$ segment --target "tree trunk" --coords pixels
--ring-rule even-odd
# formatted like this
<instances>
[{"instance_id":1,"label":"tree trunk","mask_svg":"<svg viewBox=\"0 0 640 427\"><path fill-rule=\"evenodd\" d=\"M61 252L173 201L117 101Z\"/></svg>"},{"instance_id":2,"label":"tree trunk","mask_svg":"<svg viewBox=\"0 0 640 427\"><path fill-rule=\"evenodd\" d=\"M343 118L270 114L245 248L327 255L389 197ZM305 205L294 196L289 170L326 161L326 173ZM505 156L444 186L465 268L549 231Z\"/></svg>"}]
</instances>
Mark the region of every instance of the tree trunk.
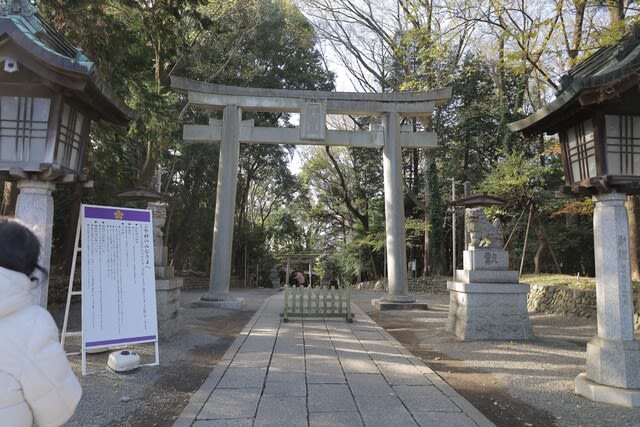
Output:
<instances>
[{"instance_id":1,"label":"tree trunk","mask_svg":"<svg viewBox=\"0 0 640 427\"><path fill-rule=\"evenodd\" d=\"M16 182L4 181L4 187L2 203L0 214L4 216L11 216L15 215L15 209L18 195L19 191Z\"/></svg>"},{"instance_id":2,"label":"tree trunk","mask_svg":"<svg viewBox=\"0 0 640 427\"><path fill-rule=\"evenodd\" d=\"M431 273L431 245L430 218L431 217L430 210L430 199L431 195L430 184L428 175L429 171L429 160L427 151L424 149L424 159L425 163L423 172L425 184L425 196L424 222L425 226L424 237L423 260L423 267L422 276L427 278Z\"/></svg>"},{"instance_id":3,"label":"tree trunk","mask_svg":"<svg viewBox=\"0 0 640 427\"><path fill-rule=\"evenodd\" d=\"M540 267L542 256L546 247L546 243L542 241L540 241L538 248L534 257L534 274L540 274Z\"/></svg>"},{"instance_id":4,"label":"tree trunk","mask_svg":"<svg viewBox=\"0 0 640 427\"><path fill-rule=\"evenodd\" d=\"M84 187L81 183L74 186L74 188L71 197L71 202L69 211L71 216L68 227L65 231L62 246L57 257L57 262L56 263L60 273L67 275L71 273L71 264L73 259L75 247L75 241L79 219L80 207L82 203L82 194Z\"/></svg>"},{"instance_id":5,"label":"tree trunk","mask_svg":"<svg viewBox=\"0 0 640 427\"><path fill-rule=\"evenodd\" d=\"M427 211L425 211L425 226L424 237L423 260L423 265L422 276L425 277L429 276L431 272L430 265L431 254L430 253L430 248L431 242L430 244L429 217Z\"/></svg>"},{"instance_id":6,"label":"tree trunk","mask_svg":"<svg viewBox=\"0 0 640 427\"><path fill-rule=\"evenodd\" d=\"M537 222L536 233L541 243L541 249L547 249L549 252L555 265L557 274L562 274L561 268L554 251L552 247L549 242L547 234L542 222L538 214L536 217Z\"/></svg>"},{"instance_id":7,"label":"tree trunk","mask_svg":"<svg viewBox=\"0 0 640 427\"><path fill-rule=\"evenodd\" d=\"M184 259L189 248L189 244L187 240L189 235L188 231L191 221L193 212L195 212L197 200L195 197L189 197L183 213L180 217L175 229L175 236L182 236L182 238L176 238L173 253L173 263L176 268L182 269L184 265ZM184 186L192 195L201 191L202 183L204 179L204 172L205 166L200 162L196 162L194 170L192 174L193 178L189 189L189 185ZM169 233L167 228L164 233ZM215 194L213 199L216 200Z\"/></svg>"},{"instance_id":8,"label":"tree trunk","mask_svg":"<svg viewBox=\"0 0 640 427\"><path fill-rule=\"evenodd\" d=\"M575 26L571 46L569 46L567 51L569 60L568 64L570 69L577 64L578 55L582 47L582 42L584 18L586 7L586 0L574 0L575 12L575 18L574 16Z\"/></svg>"},{"instance_id":9,"label":"tree trunk","mask_svg":"<svg viewBox=\"0 0 640 427\"><path fill-rule=\"evenodd\" d=\"M622 0L607 0L606 4L609 10L609 15L612 23L614 22L618 22L624 19L625 15L625 2Z\"/></svg>"},{"instance_id":10,"label":"tree trunk","mask_svg":"<svg viewBox=\"0 0 640 427\"><path fill-rule=\"evenodd\" d=\"M451 258L446 256L447 254L447 245L445 239L440 239L440 248L437 261L436 274L442 274L448 271L447 267Z\"/></svg>"}]
</instances>

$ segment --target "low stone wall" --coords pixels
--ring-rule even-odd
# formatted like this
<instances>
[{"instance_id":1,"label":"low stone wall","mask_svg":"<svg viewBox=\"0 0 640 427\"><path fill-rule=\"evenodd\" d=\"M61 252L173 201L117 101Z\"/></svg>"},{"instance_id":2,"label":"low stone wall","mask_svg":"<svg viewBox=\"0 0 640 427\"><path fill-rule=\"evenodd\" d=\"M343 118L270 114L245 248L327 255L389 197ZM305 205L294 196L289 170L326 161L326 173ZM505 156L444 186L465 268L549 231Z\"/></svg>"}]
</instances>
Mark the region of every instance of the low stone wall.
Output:
<instances>
[{"instance_id":1,"label":"low stone wall","mask_svg":"<svg viewBox=\"0 0 640 427\"><path fill-rule=\"evenodd\" d=\"M564 286L548 286L531 284L528 299L528 312L568 315L578 317L591 318L596 316L596 294L595 290L588 290L574 289ZM634 325L635 329L640 330L640 292L635 291L634 294Z\"/></svg>"},{"instance_id":2,"label":"low stone wall","mask_svg":"<svg viewBox=\"0 0 640 427\"><path fill-rule=\"evenodd\" d=\"M194 290L201 289L205 290L209 288L209 277L191 276L184 276L183 279L183 285L182 290Z\"/></svg>"},{"instance_id":3,"label":"low stone wall","mask_svg":"<svg viewBox=\"0 0 640 427\"><path fill-rule=\"evenodd\" d=\"M425 278L423 277L408 279L408 289L409 293L416 294L426 293L435 294L448 294L446 279L439 277L435 278L429 277ZM381 279L376 281L370 281L357 283L353 285L355 289L364 290L386 290L386 283Z\"/></svg>"},{"instance_id":4,"label":"low stone wall","mask_svg":"<svg viewBox=\"0 0 640 427\"><path fill-rule=\"evenodd\" d=\"M564 286L548 286L531 284L528 299L528 311L531 312L568 315L590 318L596 316L596 294L594 290L588 290L574 289Z\"/></svg>"}]
</instances>

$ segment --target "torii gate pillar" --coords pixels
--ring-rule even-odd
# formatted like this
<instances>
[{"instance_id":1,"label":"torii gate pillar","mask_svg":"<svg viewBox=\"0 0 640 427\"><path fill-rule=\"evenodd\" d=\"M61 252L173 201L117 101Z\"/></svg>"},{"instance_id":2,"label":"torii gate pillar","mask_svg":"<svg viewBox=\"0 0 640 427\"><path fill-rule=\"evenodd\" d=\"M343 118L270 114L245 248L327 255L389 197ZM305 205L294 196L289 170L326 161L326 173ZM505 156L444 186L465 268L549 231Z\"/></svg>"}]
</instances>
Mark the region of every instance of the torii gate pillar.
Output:
<instances>
[{"instance_id":1,"label":"torii gate pillar","mask_svg":"<svg viewBox=\"0 0 640 427\"><path fill-rule=\"evenodd\" d=\"M414 303L416 299L408 295L408 280L407 273L405 228L404 223L405 219L402 177L402 155L400 141L400 117L398 113L385 113L381 114L384 134L383 161L385 204L386 242L388 278L388 293L382 298L382 302L395 303ZM380 301L374 299L374 304L379 305Z\"/></svg>"},{"instance_id":2,"label":"torii gate pillar","mask_svg":"<svg viewBox=\"0 0 640 427\"><path fill-rule=\"evenodd\" d=\"M226 105L223 110L223 120L219 162L213 237L209 293L202 297L202 301L228 301L235 304L242 302L229 297L229 287L231 279L231 262L233 243L234 221L234 213L236 204L237 180L239 165L239 151L240 143L239 139L241 115L241 109L234 105Z\"/></svg>"}]
</instances>

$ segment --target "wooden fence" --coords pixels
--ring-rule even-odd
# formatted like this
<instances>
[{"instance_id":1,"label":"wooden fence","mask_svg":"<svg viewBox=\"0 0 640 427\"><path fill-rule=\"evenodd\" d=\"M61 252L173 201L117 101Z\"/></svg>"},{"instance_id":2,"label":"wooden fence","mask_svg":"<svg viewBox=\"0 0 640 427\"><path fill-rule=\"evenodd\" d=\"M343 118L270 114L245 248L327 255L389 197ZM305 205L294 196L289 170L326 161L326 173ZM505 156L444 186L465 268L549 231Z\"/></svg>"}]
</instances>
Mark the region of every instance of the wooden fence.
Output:
<instances>
[{"instance_id":1,"label":"wooden fence","mask_svg":"<svg viewBox=\"0 0 640 427\"><path fill-rule=\"evenodd\" d=\"M352 322L353 316L351 309L351 290L350 286L342 287L329 287L324 286L308 287L303 287L284 285L284 307L282 315L284 322L288 322L288 317L344 317L347 322Z\"/></svg>"}]
</instances>

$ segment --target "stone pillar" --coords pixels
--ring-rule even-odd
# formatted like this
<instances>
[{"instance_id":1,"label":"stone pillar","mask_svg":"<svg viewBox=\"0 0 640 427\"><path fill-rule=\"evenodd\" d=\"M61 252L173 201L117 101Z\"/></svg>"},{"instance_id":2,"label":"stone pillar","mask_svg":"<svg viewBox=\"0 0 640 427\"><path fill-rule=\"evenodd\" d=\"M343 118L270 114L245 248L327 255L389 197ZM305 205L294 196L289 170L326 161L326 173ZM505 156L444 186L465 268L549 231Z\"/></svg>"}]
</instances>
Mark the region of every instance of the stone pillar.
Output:
<instances>
[{"instance_id":1,"label":"stone pillar","mask_svg":"<svg viewBox=\"0 0 640 427\"><path fill-rule=\"evenodd\" d=\"M231 278L231 262L234 226L234 215L236 203L236 197L237 177L239 165L239 138L241 114L241 109L234 105L227 105L223 111L222 137L221 138L215 216L213 238L210 285L208 294L202 297L202 301L224 301L229 299L229 290Z\"/></svg>"},{"instance_id":2,"label":"stone pillar","mask_svg":"<svg viewBox=\"0 0 640 427\"><path fill-rule=\"evenodd\" d=\"M640 343L634 339L633 316L633 295L632 291L627 213L624 203L626 198L625 194L615 192L593 196L595 206L593 222L596 281L597 315L597 336L587 344L586 374L581 374L576 378L575 386L576 393L596 401L631 407L640 407Z\"/></svg>"},{"instance_id":3,"label":"stone pillar","mask_svg":"<svg viewBox=\"0 0 640 427\"><path fill-rule=\"evenodd\" d=\"M180 297L184 279L175 277L174 268L168 265L168 250L163 241L163 229L166 219L166 210L167 204L163 202L150 202L146 207L152 211L153 227L153 234L155 262L156 294L158 333L160 339L169 339L176 335L182 327L182 311Z\"/></svg>"},{"instance_id":4,"label":"stone pillar","mask_svg":"<svg viewBox=\"0 0 640 427\"><path fill-rule=\"evenodd\" d=\"M372 304L382 309L427 308L426 304L416 302L416 299L408 294L408 285L405 228L404 202L402 176L402 155L400 141L400 117L398 113L383 113L382 118L384 137L383 160L385 207L386 245L388 284L388 292L383 298L372 300Z\"/></svg>"},{"instance_id":5,"label":"stone pillar","mask_svg":"<svg viewBox=\"0 0 640 427\"><path fill-rule=\"evenodd\" d=\"M41 249L39 261L39 265L49 271L50 267L53 223L54 217L54 206L52 193L55 188L55 184L51 182L32 180L22 180L18 182L19 195L17 199L15 217L19 219L30 226L40 241ZM48 277L39 277L41 285L37 288L34 302L46 308L48 297L48 288L49 282Z\"/></svg>"},{"instance_id":6,"label":"stone pillar","mask_svg":"<svg viewBox=\"0 0 640 427\"><path fill-rule=\"evenodd\" d=\"M412 302L416 299L408 295L408 284L406 254L404 203L402 176L402 155L400 143L400 118L398 113L383 113L382 118L384 136L383 159L385 205L386 244L388 268L388 293L382 300L393 302Z\"/></svg>"}]
</instances>

